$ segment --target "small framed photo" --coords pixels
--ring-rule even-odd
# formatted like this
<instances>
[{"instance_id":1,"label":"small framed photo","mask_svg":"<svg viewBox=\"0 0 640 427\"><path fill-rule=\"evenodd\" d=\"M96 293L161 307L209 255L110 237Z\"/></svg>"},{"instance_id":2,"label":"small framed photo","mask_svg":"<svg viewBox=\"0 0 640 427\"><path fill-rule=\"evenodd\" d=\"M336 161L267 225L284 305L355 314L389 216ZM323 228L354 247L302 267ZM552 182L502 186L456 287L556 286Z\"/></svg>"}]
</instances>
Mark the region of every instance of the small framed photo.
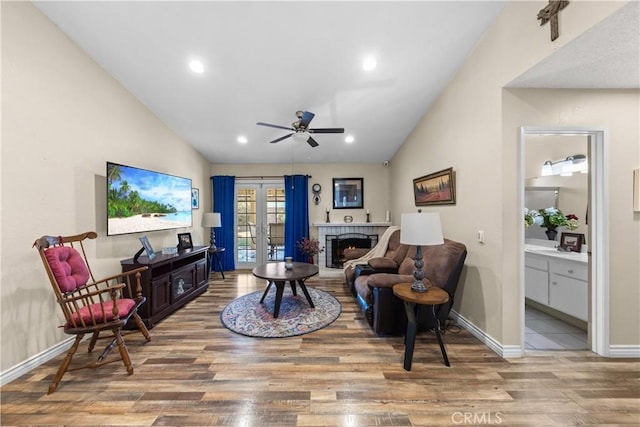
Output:
<instances>
[{"instance_id":1,"label":"small framed photo","mask_svg":"<svg viewBox=\"0 0 640 427\"><path fill-rule=\"evenodd\" d=\"M178 241L178 249L181 250L192 249L193 247L191 235L191 233L179 233L178 235L177 233Z\"/></svg>"},{"instance_id":2,"label":"small framed photo","mask_svg":"<svg viewBox=\"0 0 640 427\"><path fill-rule=\"evenodd\" d=\"M333 209L363 209L363 178L333 178Z\"/></svg>"},{"instance_id":3,"label":"small framed photo","mask_svg":"<svg viewBox=\"0 0 640 427\"><path fill-rule=\"evenodd\" d=\"M140 242L142 243L143 247L146 252L149 259L149 260L153 260L154 259L156 255L146 235L139 238Z\"/></svg>"},{"instance_id":4,"label":"small framed photo","mask_svg":"<svg viewBox=\"0 0 640 427\"><path fill-rule=\"evenodd\" d=\"M452 168L448 168L434 173L417 178L413 180L413 185L415 205L420 206L452 204L456 204L455 193L455 186L454 173Z\"/></svg>"},{"instance_id":5,"label":"small framed photo","mask_svg":"<svg viewBox=\"0 0 640 427\"><path fill-rule=\"evenodd\" d=\"M199 209L199 189L197 188L192 188L191 191L191 203L192 209Z\"/></svg>"},{"instance_id":6,"label":"small framed photo","mask_svg":"<svg viewBox=\"0 0 640 427\"><path fill-rule=\"evenodd\" d=\"M562 232L560 240L560 247L568 251L573 252L580 252L581 248L584 238L584 234L578 233L572 233Z\"/></svg>"}]
</instances>

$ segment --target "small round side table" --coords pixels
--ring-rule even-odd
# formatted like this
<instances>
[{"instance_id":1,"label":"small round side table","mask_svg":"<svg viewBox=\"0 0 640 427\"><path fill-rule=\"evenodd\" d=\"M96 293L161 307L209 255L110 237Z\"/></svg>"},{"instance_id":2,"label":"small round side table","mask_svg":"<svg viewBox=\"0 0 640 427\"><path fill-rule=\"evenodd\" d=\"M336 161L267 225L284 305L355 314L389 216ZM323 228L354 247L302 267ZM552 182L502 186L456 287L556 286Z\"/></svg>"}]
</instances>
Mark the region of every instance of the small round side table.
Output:
<instances>
[{"instance_id":1,"label":"small round side table","mask_svg":"<svg viewBox=\"0 0 640 427\"><path fill-rule=\"evenodd\" d=\"M217 264L218 270L221 274L223 280L225 277L220 257L221 253L225 251L225 248L221 247L209 247L208 251L209 257L209 273L207 276L207 278L212 271L216 271L214 268L214 263Z\"/></svg>"},{"instance_id":2,"label":"small round side table","mask_svg":"<svg viewBox=\"0 0 640 427\"><path fill-rule=\"evenodd\" d=\"M433 315L435 322L435 332L441 351L445 365L450 366L442 338L440 322L436 312L436 307L449 301L449 294L441 288L434 286L429 287L426 292L423 293L412 291L410 282L394 285L393 289L394 295L404 301L405 308L408 320L405 343L404 369L410 372L417 330L417 323L416 319L420 311L423 306L431 306Z\"/></svg>"}]
</instances>

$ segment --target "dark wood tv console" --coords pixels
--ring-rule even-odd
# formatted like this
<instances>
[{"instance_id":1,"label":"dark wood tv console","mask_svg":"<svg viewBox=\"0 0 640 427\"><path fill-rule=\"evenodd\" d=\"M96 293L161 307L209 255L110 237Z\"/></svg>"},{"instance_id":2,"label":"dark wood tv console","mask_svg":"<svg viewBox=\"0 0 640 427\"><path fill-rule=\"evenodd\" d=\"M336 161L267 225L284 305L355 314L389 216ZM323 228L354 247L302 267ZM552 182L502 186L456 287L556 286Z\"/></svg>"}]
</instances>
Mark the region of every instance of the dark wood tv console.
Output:
<instances>
[{"instance_id":1,"label":"dark wood tv console","mask_svg":"<svg viewBox=\"0 0 640 427\"><path fill-rule=\"evenodd\" d=\"M146 265L149 269L142 273L141 282L143 294L146 298L146 302L139 308L138 313L148 328L152 328L158 322L182 306L207 290L208 286L207 267L207 254L208 246L199 246L192 249L182 251L174 255L166 255L158 253L152 261L146 256L140 256L136 262L133 258L121 260L122 271L125 272ZM128 322L133 324L135 328L135 322Z\"/></svg>"}]
</instances>

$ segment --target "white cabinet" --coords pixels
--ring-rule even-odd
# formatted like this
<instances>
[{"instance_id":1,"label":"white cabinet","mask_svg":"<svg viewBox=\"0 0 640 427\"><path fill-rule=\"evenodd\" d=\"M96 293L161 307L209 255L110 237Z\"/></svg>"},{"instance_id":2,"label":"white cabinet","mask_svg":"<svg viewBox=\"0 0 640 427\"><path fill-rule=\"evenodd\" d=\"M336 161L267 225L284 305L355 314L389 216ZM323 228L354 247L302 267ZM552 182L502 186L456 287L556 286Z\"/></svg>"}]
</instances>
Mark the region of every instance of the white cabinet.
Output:
<instances>
[{"instance_id":1,"label":"white cabinet","mask_svg":"<svg viewBox=\"0 0 640 427\"><path fill-rule=\"evenodd\" d=\"M525 297L545 305L549 305L549 289L548 266L548 262L541 257L536 257L535 255L525 254Z\"/></svg>"},{"instance_id":2,"label":"white cabinet","mask_svg":"<svg viewBox=\"0 0 640 427\"><path fill-rule=\"evenodd\" d=\"M588 317L588 274L586 266L565 262L549 261L549 306L579 319L587 321Z\"/></svg>"},{"instance_id":3,"label":"white cabinet","mask_svg":"<svg viewBox=\"0 0 640 427\"><path fill-rule=\"evenodd\" d=\"M525 253L525 297L587 322L588 316L588 269L587 264L573 261L567 261L544 255Z\"/></svg>"}]
</instances>

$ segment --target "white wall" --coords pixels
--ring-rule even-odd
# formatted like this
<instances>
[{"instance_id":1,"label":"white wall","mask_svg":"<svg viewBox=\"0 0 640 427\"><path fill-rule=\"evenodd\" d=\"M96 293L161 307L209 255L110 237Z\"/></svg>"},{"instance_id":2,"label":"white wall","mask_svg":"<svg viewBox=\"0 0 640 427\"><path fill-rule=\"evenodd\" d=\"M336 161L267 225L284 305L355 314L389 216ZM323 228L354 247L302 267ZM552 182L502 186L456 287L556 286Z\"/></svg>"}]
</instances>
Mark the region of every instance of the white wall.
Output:
<instances>
[{"instance_id":1,"label":"white wall","mask_svg":"<svg viewBox=\"0 0 640 427\"><path fill-rule=\"evenodd\" d=\"M424 117L392 160L391 204L394 216L414 209L411 179L452 166L456 172L457 202L455 206L432 207L425 210L441 212L444 235L467 244L468 251L466 275L459 286L455 309L490 337L503 346L519 347L521 339L518 309L519 235L522 219L521 207L517 204L518 174L517 126L549 124L530 120L503 100L503 89L508 83L545 58L621 7L625 3L603 2L574 2L561 14L561 37L553 43L549 41L549 28L540 27L534 16L548 3L543 1L528 2L510 2L471 54L462 68ZM623 226L628 233L622 241L636 240L635 244L611 248L612 259L638 259L638 218L624 213L631 204L611 196L614 221L624 216ZM617 313L612 311L611 343L639 343L637 327L625 328L619 323L628 316ZM638 146L631 147L626 136L625 143L610 149L620 151L618 156L631 149L630 158L637 162ZM615 114L622 114L627 121L637 125L637 91L636 104L625 111L614 110ZM638 267L625 264L632 272L625 288L638 287ZM611 184L626 185L618 174L630 173L628 168L620 170ZM476 241L477 230L485 231L486 241L483 245ZM593 115L590 125L609 124ZM580 118L580 110L576 108L573 119ZM637 141L637 129L629 135ZM598 112L610 107L595 107ZM621 268L620 262L615 262L615 268ZM617 226L611 228L613 236Z\"/></svg>"},{"instance_id":2,"label":"white wall","mask_svg":"<svg viewBox=\"0 0 640 427\"><path fill-rule=\"evenodd\" d=\"M138 234L106 238L105 177L107 160L192 178L194 188L209 189L209 163L173 132L72 42L29 2L2 2L2 81L1 234L2 238L0 290L1 318L1 372L51 347L66 338L59 327L63 320L37 252L32 247L33 241L44 234L65 235L94 230L100 233L96 243L89 245L89 257L95 260L93 268L97 277L121 271L119 260L133 256L139 246ZM154 248L176 245L176 232L192 231L195 242L202 242L201 214L204 209L194 211L194 228L147 233ZM201 206L211 206L210 191L201 191Z\"/></svg>"}]
</instances>

